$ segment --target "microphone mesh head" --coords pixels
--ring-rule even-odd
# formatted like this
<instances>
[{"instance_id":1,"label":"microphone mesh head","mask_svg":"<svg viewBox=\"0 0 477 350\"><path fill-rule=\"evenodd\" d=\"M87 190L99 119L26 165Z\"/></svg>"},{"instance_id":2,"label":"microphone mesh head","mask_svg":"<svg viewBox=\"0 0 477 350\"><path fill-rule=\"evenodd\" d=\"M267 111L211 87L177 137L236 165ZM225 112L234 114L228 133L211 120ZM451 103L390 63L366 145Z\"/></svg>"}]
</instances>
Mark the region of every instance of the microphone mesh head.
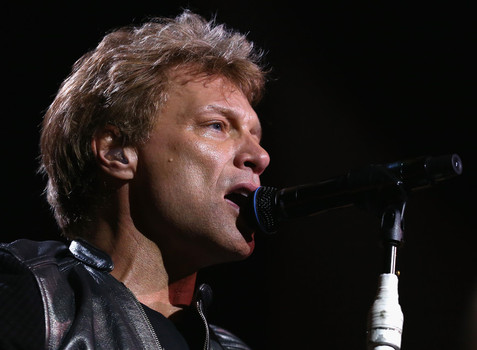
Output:
<instances>
[{"instance_id":1,"label":"microphone mesh head","mask_svg":"<svg viewBox=\"0 0 477 350\"><path fill-rule=\"evenodd\" d=\"M254 215L258 225L261 231L268 234L271 234L276 232L278 228L278 220L275 213L275 196L278 190L275 188L262 186L257 189L254 194Z\"/></svg>"}]
</instances>

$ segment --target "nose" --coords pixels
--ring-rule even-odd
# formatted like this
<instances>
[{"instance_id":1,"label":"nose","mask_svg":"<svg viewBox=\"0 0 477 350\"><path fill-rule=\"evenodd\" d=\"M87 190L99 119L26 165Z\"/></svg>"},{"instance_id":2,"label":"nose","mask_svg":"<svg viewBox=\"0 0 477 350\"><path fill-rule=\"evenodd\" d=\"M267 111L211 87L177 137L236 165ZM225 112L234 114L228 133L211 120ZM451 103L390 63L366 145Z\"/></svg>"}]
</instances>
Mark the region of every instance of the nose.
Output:
<instances>
[{"instance_id":1,"label":"nose","mask_svg":"<svg viewBox=\"0 0 477 350\"><path fill-rule=\"evenodd\" d=\"M252 170L254 174L261 175L270 163L270 157L268 153L253 136L251 136L245 140L240 147L236 155L234 163L236 167L243 169L247 169L248 168Z\"/></svg>"}]
</instances>

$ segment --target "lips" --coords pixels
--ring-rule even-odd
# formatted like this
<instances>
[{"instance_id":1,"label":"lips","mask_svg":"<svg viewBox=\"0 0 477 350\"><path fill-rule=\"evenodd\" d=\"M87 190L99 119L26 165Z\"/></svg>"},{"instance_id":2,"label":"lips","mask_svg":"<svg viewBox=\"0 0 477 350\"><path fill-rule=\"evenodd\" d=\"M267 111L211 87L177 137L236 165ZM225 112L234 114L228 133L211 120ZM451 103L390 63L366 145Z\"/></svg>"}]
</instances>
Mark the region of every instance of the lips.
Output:
<instances>
[{"instance_id":1,"label":"lips","mask_svg":"<svg viewBox=\"0 0 477 350\"><path fill-rule=\"evenodd\" d=\"M256 186L255 186L251 184L242 184L240 185L234 186L224 197L225 199L234 204L238 207L242 209L247 205L249 195L256 189Z\"/></svg>"},{"instance_id":2,"label":"lips","mask_svg":"<svg viewBox=\"0 0 477 350\"><path fill-rule=\"evenodd\" d=\"M239 193L230 193L224 196L225 199L237 205L238 207L243 208L246 204L247 200L247 196L245 194Z\"/></svg>"},{"instance_id":3,"label":"lips","mask_svg":"<svg viewBox=\"0 0 477 350\"><path fill-rule=\"evenodd\" d=\"M246 183L244 184L240 184L231 188L229 192L223 197L231 206L235 207L238 211L237 223L237 227L242 234L246 241L253 245L254 239L254 233L256 229L253 219L252 211L251 198L252 193L256 190L257 186L250 183Z\"/></svg>"}]
</instances>

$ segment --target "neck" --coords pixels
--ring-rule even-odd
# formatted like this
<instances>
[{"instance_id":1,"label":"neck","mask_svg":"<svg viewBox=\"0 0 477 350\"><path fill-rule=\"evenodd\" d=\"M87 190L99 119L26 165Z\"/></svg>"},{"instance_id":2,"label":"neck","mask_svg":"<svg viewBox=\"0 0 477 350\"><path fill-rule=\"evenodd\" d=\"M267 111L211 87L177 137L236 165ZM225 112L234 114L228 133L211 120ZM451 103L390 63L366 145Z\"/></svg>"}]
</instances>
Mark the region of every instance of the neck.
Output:
<instances>
[{"instance_id":1,"label":"neck","mask_svg":"<svg viewBox=\"0 0 477 350\"><path fill-rule=\"evenodd\" d=\"M102 233L91 241L96 246L110 255L115 267L111 275L128 287L141 303L169 318L191 304L194 292L196 279L196 273L178 276L171 274L165 266L161 252L158 246L135 229L131 227L127 230L115 230L114 234L105 234L109 230L95 230Z\"/></svg>"},{"instance_id":2,"label":"neck","mask_svg":"<svg viewBox=\"0 0 477 350\"><path fill-rule=\"evenodd\" d=\"M170 283L164 288L154 291L135 294L139 301L150 308L159 312L168 318L179 315L182 310L191 304L193 297L196 279L196 274L193 274L176 281Z\"/></svg>"},{"instance_id":3,"label":"neck","mask_svg":"<svg viewBox=\"0 0 477 350\"><path fill-rule=\"evenodd\" d=\"M163 259L163 255L159 246L154 242L144 236L136 227L131 217L128 199L129 194L127 186L122 186L116 193L116 199L111 201L114 205L97 213L97 220L93 225L91 232L95 233L90 242L109 254L113 261L115 268L110 274L128 287L140 302L152 309L162 313L165 317L169 317L191 304L193 296L196 278L196 270L190 269L184 270L184 266L178 263L166 266Z\"/></svg>"}]
</instances>

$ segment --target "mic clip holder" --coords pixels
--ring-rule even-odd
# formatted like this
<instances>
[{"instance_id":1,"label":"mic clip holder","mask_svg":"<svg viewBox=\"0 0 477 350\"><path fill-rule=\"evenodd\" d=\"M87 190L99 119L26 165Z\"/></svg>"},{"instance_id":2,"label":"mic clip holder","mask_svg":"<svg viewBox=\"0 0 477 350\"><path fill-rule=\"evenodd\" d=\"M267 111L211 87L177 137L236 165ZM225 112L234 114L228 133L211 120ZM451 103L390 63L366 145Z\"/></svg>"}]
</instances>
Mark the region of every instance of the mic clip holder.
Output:
<instances>
[{"instance_id":1,"label":"mic clip holder","mask_svg":"<svg viewBox=\"0 0 477 350\"><path fill-rule=\"evenodd\" d=\"M404 234L404 213L406 202L397 202L387 206L382 212L381 221L381 238L383 242L384 248L383 273L390 273L395 274L397 266L397 254L398 248L402 247L404 240L403 238Z\"/></svg>"},{"instance_id":2,"label":"mic clip holder","mask_svg":"<svg viewBox=\"0 0 477 350\"><path fill-rule=\"evenodd\" d=\"M366 176L374 183L380 184L373 191L365 192L361 198L356 204L360 208L371 212L379 218L381 227L381 238L385 251L383 265L383 273L396 273L397 250L404 244L404 213L410 189L406 187L406 181L388 169L378 166L368 168Z\"/></svg>"}]
</instances>

